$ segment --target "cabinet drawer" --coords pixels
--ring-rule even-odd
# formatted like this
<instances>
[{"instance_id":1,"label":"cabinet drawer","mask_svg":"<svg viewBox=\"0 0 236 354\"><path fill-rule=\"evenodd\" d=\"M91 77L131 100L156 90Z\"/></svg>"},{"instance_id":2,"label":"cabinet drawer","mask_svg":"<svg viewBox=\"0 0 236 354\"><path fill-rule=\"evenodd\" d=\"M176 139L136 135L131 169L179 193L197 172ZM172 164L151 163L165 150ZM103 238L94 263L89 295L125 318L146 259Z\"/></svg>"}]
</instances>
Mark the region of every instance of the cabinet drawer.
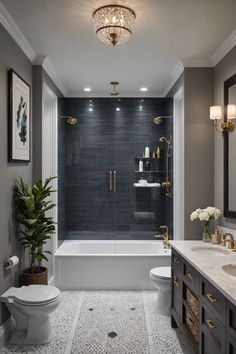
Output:
<instances>
[{"instance_id":1,"label":"cabinet drawer","mask_svg":"<svg viewBox=\"0 0 236 354\"><path fill-rule=\"evenodd\" d=\"M205 279L202 279L201 284L201 291L202 299L207 305L218 317L223 323L224 325L225 321L226 303L225 298L212 284Z\"/></svg>"},{"instance_id":2,"label":"cabinet drawer","mask_svg":"<svg viewBox=\"0 0 236 354\"><path fill-rule=\"evenodd\" d=\"M201 309L201 353L206 354L225 354L225 328L219 320L207 307L203 305Z\"/></svg>"},{"instance_id":3,"label":"cabinet drawer","mask_svg":"<svg viewBox=\"0 0 236 354\"><path fill-rule=\"evenodd\" d=\"M227 304L227 324L226 328L228 333L233 337L236 338L236 307L232 304L229 301Z\"/></svg>"},{"instance_id":4,"label":"cabinet drawer","mask_svg":"<svg viewBox=\"0 0 236 354\"><path fill-rule=\"evenodd\" d=\"M182 261L182 257L175 251L172 249L171 260L171 265L174 270L175 268L175 271L179 271L180 273L181 269Z\"/></svg>"},{"instance_id":5,"label":"cabinet drawer","mask_svg":"<svg viewBox=\"0 0 236 354\"><path fill-rule=\"evenodd\" d=\"M186 283L190 290L194 292L198 295L199 293L199 287L200 279L199 274L190 264L185 261L183 263L183 279L185 283Z\"/></svg>"}]
</instances>

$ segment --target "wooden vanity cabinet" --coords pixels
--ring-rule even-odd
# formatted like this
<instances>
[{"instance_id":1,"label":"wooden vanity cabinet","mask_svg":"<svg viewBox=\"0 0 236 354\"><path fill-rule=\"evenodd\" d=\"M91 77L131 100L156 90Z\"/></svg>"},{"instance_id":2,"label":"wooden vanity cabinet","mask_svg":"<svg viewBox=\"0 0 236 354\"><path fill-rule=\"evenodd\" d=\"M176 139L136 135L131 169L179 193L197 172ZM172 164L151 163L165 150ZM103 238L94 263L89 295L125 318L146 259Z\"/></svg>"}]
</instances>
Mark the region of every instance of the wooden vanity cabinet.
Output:
<instances>
[{"instance_id":1,"label":"wooden vanity cabinet","mask_svg":"<svg viewBox=\"0 0 236 354\"><path fill-rule=\"evenodd\" d=\"M172 249L172 259L171 263L172 269L171 273L172 277L171 282L172 293L171 308L171 321L172 327L178 326L187 337L192 345L194 352L200 354L236 354L236 307L226 299L224 295L209 281L205 278L183 257L179 254L176 250Z\"/></svg>"}]
</instances>

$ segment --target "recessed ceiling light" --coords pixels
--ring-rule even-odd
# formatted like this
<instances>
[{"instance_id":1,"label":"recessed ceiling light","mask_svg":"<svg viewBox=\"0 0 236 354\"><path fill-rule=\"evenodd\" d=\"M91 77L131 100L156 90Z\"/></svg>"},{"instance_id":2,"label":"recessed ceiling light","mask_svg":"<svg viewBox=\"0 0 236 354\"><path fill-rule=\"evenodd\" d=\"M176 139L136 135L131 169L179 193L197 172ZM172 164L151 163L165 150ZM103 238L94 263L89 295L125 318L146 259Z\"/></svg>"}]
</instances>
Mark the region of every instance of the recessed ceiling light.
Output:
<instances>
[{"instance_id":1,"label":"recessed ceiling light","mask_svg":"<svg viewBox=\"0 0 236 354\"><path fill-rule=\"evenodd\" d=\"M140 112L141 110L142 112L142 108L143 108L141 104L139 107Z\"/></svg>"},{"instance_id":2,"label":"recessed ceiling light","mask_svg":"<svg viewBox=\"0 0 236 354\"><path fill-rule=\"evenodd\" d=\"M142 87L141 86L140 91L144 92L148 91L148 88L146 87Z\"/></svg>"},{"instance_id":3,"label":"recessed ceiling light","mask_svg":"<svg viewBox=\"0 0 236 354\"><path fill-rule=\"evenodd\" d=\"M120 111L120 107L116 107L116 111Z\"/></svg>"},{"instance_id":4,"label":"recessed ceiling light","mask_svg":"<svg viewBox=\"0 0 236 354\"><path fill-rule=\"evenodd\" d=\"M87 87L85 87L84 90L86 92L90 92L91 90L91 88Z\"/></svg>"},{"instance_id":5,"label":"recessed ceiling light","mask_svg":"<svg viewBox=\"0 0 236 354\"><path fill-rule=\"evenodd\" d=\"M89 110L91 113L93 110L93 108L89 107L88 111Z\"/></svg>"}]
</instances>

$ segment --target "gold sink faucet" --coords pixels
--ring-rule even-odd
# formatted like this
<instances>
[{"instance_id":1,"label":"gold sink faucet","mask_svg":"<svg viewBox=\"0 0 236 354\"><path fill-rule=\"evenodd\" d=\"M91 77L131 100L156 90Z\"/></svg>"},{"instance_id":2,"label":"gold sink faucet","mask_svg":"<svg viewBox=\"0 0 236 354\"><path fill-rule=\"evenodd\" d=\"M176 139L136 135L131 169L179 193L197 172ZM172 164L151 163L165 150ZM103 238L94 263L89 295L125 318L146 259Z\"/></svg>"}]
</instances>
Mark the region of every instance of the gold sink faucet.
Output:
<instances>
[{"instance_id":1,"label":"gold sink faucet","mask_svg":"<svg viewBox=\"0 0 236 354\"><path fill-rule=\"evenodd\" d=\"M162 225L158 228L162 231L162 234L155 235L154 237L157 238L161 238L163 239L163 243L164 249L168 249L170 248L169 239L168 226L166 225Z\"/></svg>"},{"instance_id":2,"label":"gold sink faucet","mask_svg":"<svg viewBox=\"0 0 236 354\"><path fill-rule=\"evenodd\" d=\"M227 242L228 243L228 247L229 249L233 249L234 247L234 238L232 234L230 233L225 233L224 235L223 233L222 240L222 245L225 246L226 246Z\"/></svg>"}]
</instances>

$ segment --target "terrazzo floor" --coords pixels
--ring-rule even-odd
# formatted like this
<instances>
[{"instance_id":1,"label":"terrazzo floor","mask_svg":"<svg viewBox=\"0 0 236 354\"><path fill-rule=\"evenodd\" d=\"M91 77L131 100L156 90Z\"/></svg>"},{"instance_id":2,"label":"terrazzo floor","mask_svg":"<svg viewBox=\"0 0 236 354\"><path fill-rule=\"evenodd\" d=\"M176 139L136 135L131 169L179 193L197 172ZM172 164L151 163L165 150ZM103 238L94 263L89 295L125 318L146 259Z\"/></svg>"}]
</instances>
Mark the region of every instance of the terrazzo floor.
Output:
<instances>
[{"instance_id":1,"label":"terrazzo floor","mask_svg":"<svg viewBox=\"0 0 236 354\"><path fill-rule=\"evenodd\" d=\"M58 308L51 316L51 321L54 332L54 338L50 344L42 346L29 346L5 345L0 352L3 354L13 353L11 354L22 353L31 354L35 353L44 354L160 354L193 354L192 350L178 329L172 329L170 325L170 318L165 316L158 315L155 309L157 293L153 292L123 291L87 291L83 292L79 291L63 291L61 297L61 302Z\"/></svg>"}]
</instances>

